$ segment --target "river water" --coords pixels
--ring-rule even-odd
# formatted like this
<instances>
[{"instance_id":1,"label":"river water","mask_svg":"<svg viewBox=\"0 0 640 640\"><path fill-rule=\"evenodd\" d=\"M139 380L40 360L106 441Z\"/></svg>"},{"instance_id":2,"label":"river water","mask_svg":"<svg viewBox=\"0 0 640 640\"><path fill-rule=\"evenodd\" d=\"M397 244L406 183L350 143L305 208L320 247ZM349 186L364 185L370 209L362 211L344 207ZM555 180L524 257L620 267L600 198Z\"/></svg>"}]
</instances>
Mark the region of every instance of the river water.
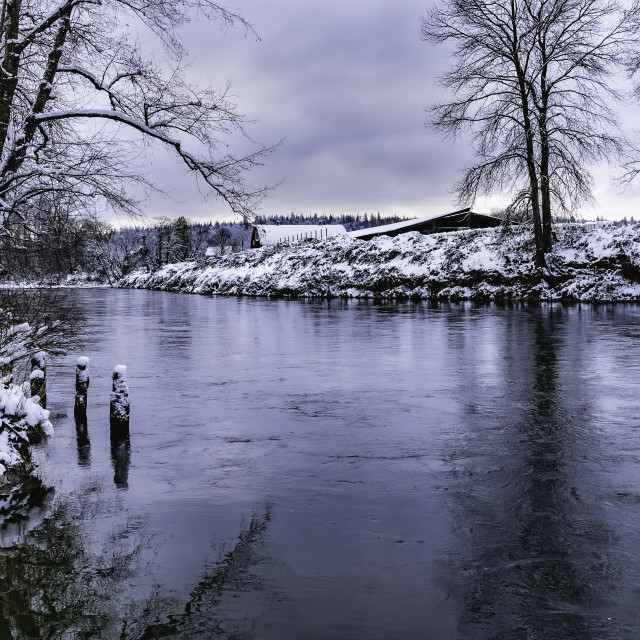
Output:
<instances>
[{"instance_id":1,"label":"river water","mask_svg":"<svg viewBox=\"0 0 640 640\"><path fill-rule=\"evenodd\" d=\"M0 638L40 638L419 639L634 639L640 637L640 312L637 306L513 307L209 298L147 291L91 290L74 292L86 318L84 347L49 367L49 405L57 434L35 451L42 483L26 523L4 529L0 556ZM110 439L108 412L111 370L117 363L127 364L131 404L130 439ZM87 426L78 428L73 417L74 362L80 354L92 359Z\"/></svg>"}]
</instances>

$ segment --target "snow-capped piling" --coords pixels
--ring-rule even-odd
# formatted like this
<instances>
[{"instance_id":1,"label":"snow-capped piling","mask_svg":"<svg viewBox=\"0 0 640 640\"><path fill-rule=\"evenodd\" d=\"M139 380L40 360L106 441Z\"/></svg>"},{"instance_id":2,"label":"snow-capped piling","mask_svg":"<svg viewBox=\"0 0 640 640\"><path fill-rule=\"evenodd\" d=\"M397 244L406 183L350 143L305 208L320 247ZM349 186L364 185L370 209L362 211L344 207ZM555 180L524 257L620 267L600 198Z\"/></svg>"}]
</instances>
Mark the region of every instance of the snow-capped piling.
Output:
<instances>
[{"instance_id":1,"label":"snow-capped piling","mask_svg":"<svg viewBox=\"0 0 640 640\"><path fill-rule=\"evenodd\" d=\"M76 389L74 411L75 415L82 414L86 414L88 389L90 381L88 365L89 363L89 358L83 356L78 358L76 365Z\"/></svg>"},{"instance_id":2,"label":"snow-capped piling","mask_svg":"<svg viewBox=\"0 0 640 640\"><path fill-rule=\"evenodd\" d=\"M44 408L46 408L47 399L46 396L46 354L42 351L34 354L31 358L30 390L32 399L36 396L39 398L38 403Z\"/></svg>"},{"instance_id":3,"label":"snow-capped piling","mask_svg":"<svg viewBox=\"0 0 640 640\"><path fill-rule=\"evenodd\" d=\"M121 364L115 367L113 373L113 389L111 394L110 413L110 434L112 461L114 468L114 481L117 487L125 489L128 487L128 472L130 461L129 416L129 407L128 388L126 380L126 366Z\"/></svg>"},{"instance_id":4,"label":"snow-capped piling","mask_svg":"<svg viewBox=\"0 0 640 640\"><path fill-rule=\"evenodd\" d=\"M112 427L128 427L129 421L129 407L128 386L126 380L126 375L127 367L119 363L114 369L112 377L113 382L110 400L110 418Z\"/></svg>"}]
</instances>

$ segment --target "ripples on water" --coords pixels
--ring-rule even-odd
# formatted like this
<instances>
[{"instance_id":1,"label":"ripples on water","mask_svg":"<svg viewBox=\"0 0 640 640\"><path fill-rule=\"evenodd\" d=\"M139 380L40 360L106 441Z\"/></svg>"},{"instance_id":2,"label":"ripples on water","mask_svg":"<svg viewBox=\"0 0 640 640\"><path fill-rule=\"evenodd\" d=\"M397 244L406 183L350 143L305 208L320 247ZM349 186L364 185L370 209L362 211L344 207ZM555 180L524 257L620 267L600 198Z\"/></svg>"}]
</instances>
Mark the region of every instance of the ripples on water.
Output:
<instances>
[{"instance_id":1,"label":"ripples on water","mask_svg":"<svg viewBox=\"0 0 640 640\"><path fill-rule=\"evenodd\" d=\"M72 414L75 352L53 369L49 398L57 435L37 451L45 495L32 523L4 529L0 554L0 637L31 638L287 638L636 639L640 634L637 606L640 584L640 410L638 406L640 310L633 306L512 308L217 299L139 291L81 291L76 294L86 313L91 376L87 424L75 424ZM112 367L127 363L132 407L129 440L109 437L108 402Z\"/></svg>"}]
</instances>

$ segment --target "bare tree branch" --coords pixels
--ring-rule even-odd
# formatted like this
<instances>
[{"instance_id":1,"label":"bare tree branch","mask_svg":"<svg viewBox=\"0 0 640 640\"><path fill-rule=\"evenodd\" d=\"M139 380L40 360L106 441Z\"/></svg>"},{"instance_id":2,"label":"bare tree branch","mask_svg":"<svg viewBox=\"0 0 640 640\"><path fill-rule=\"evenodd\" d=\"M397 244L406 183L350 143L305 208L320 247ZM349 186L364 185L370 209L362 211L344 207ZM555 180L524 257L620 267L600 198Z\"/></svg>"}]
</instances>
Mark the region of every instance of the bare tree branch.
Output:
<instances>
[{"instance_id":1,"label":"bare tree branch","mask_svg":"<svg viewBox=\"0 0 640 640\"><path fill-rule=\"evenodd\" d=\"M245 129L247 121L229 95L229 87L215 89L190 83L179 28L195 14L215 20L224 28L237 23L252 34L253 29L245 19L211 0L3 0L0 26L0 233L12 219L29 223L29 203L42 192L62 193L67 189L77 200L87 198L128 213L137 210L135 160L146 147L140 141L152 141L171 150L186 169L200 179L211 194L227 202L232 211L248 219L271 187L253 187L246 180L247 173L278 146L257 145L248 153L236 156L227 153L230 143L239 136L249 139ZM157 61L143 52L140 43L151 33L162 43L170 58ZM142 175L144 187L152 188L152 183ZM90 123L97 120L106 125L98 127Z\"/></svg>"}]
</instances>

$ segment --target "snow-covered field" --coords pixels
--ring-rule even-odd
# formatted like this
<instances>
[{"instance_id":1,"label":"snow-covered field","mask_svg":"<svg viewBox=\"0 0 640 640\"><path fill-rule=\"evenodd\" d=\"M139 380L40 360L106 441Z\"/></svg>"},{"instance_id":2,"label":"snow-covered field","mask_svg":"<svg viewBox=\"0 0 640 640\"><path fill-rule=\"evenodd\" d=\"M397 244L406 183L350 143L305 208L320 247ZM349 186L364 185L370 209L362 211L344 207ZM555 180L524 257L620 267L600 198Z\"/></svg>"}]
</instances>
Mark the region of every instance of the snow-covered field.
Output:
<instances>
[{"instance_id":1,"label":"snow-covered field","mask_svg":"<svg viewBox=\"0 0 640 640\"><path fill-rule=\"evenodd\" d=\"M640 300L640 225L619 228L609 227L588 231L581 227L565 227L556 229L557 241L544 269L537 269L533 262L534 247L531 229L487 229L428 235L411 232L394 238L383 236L366 242L346 237L313 240L220 256L205 263L187 262L168 265L153 273L135 271L121 280L118 286L223 295L410 299L537 300L600 301Z\"/></svg>"}]
</instances>

